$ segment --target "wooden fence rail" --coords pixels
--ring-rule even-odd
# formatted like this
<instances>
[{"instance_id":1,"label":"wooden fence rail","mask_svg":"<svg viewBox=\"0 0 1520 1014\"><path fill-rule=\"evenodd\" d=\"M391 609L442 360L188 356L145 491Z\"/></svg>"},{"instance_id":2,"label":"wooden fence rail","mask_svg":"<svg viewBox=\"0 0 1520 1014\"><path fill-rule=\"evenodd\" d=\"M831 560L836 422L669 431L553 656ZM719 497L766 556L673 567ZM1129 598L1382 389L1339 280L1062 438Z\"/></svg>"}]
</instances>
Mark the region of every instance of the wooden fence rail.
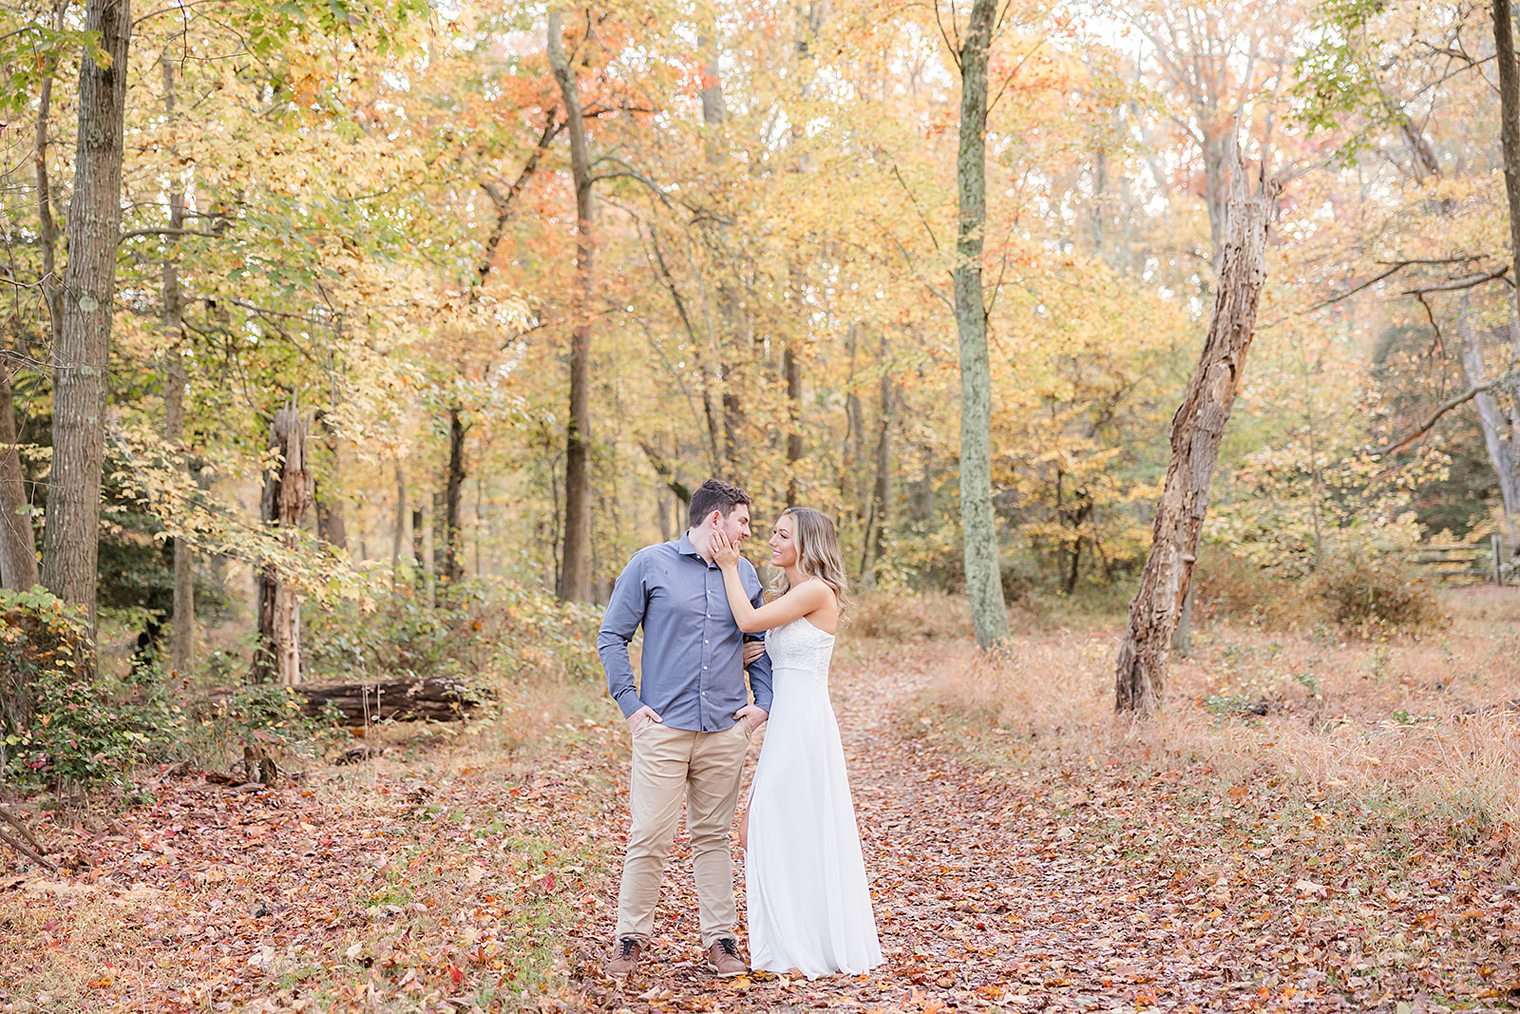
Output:
<instances>
[{"instance_id":1,"label":"wooden fence rail","mask_svg":"<svg viewBox=\"0 0 1520 1014\"><path fill-rule=\"evenodd\" d=\"M1505 583L1505 571L1502 539L1495 533L1486 543L1466 544L1436 544L1417 546L1409 555L1410 562L1423 569L1431 576L1445 583Z\"/></svg>"}]
</instances>

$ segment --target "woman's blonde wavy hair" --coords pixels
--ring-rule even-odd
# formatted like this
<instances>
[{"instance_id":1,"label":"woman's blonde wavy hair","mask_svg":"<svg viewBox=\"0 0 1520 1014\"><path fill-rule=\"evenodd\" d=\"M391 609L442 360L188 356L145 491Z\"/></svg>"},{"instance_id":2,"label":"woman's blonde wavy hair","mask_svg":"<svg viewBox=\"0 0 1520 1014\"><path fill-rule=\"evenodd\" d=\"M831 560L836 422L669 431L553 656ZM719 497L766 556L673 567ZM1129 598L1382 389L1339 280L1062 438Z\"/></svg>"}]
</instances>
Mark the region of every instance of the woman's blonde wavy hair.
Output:
<instances>
[{"instance_id":1,"label":"woman's blonde wavy hair","mask_svg":"<svg viewBox=\"0 0 1520 1014\"><path fill-rule=\"evenodd\" d=\"M791 517L794 522L793 537L798 556L798 566L803 573L821 580L835 592L842 613L846 605L847 580L834 524L827 514L813 508L793 506L782 511L782 517ZM784 595L791 587L784 571L780 571L774 583L777 596Z\"/></svg>"}]
</instances>

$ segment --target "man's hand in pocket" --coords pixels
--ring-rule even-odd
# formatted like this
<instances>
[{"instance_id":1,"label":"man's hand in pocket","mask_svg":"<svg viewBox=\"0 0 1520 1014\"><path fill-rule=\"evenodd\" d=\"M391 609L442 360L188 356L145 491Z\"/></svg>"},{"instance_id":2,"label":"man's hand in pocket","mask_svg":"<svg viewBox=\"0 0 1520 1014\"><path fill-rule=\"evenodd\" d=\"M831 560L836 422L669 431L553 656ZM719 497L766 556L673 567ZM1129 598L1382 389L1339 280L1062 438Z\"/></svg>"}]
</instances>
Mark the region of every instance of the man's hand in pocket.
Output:
<instances>
[{"instance_id":1,"label":"man's hand in pocket","mask_svg":"<svg viewBox=\"0 0 1520 1014\"><path fill-rule=\"evenodd\" d=\"M646 704L640 708L627 718L627 722L630 733L634 732L646 722L651 721L658 723L662 722L662 717Z\"/></svg>"}]
</instances>

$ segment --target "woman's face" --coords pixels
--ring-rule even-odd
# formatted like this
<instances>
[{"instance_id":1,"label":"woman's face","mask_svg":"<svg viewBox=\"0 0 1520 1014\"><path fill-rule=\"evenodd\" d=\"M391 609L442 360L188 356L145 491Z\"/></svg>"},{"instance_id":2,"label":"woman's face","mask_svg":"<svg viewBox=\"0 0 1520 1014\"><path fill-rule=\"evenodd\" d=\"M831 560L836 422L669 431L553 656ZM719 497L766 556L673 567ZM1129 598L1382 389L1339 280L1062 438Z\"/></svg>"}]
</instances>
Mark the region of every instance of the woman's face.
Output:
<instances>
[{"instance_id":1,"label":"woman's face","mask_svg":"<svg viewBox=\"0 0 1520 1014\"><path fill-rule=\"evenodd\" d=\"M794 565L797 560L797 552L793 537L794 523L791 515L782 515L775 524L773 532L768 541L771 549L770 562L772 566L783 568Z\"/></svg>"}]
</instances>

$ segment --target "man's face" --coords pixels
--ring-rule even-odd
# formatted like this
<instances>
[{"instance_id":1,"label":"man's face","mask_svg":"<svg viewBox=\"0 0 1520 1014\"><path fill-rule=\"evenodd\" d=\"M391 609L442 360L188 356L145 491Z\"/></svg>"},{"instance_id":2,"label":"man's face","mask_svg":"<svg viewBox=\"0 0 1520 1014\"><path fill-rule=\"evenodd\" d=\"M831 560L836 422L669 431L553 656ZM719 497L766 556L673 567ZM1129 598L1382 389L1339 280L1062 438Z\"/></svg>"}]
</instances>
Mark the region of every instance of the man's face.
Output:
<instances>
[{"instance_id":1,"label":"man's face","mask_svg":"<svg viewBox=\"0 0 1520 1014\"><path fill-rule=\"evenodd\" d=\"M749 505L741 504L735 507L725 518L718 512L717 528L724 533L735 546L741 546L743 541L751 534Z\"/></svg>"}]
</instances>

